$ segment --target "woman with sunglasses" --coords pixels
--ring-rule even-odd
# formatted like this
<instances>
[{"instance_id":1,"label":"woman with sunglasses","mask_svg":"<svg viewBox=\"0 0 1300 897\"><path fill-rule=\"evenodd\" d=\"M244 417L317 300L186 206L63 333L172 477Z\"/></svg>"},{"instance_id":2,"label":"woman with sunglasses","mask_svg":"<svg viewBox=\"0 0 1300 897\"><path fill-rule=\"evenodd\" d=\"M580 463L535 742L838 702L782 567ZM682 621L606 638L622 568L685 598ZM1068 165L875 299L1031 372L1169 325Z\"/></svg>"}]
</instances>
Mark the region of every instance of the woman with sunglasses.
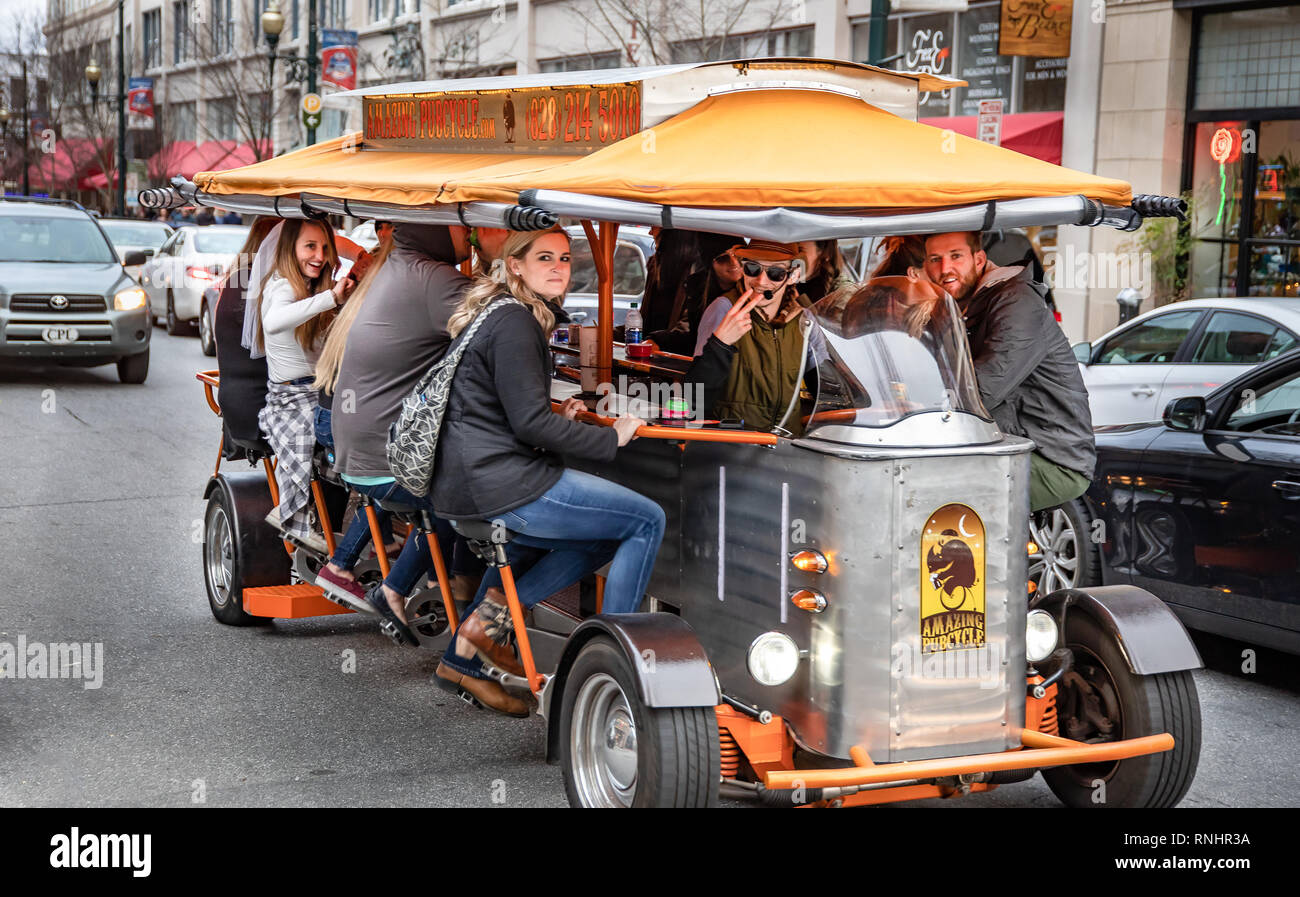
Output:
<instances>
[{"instance_id":1,"label":"woman with sunglasses","mask_svg":"<svg viewBox=\"0 0 1300 897\"><path fill-rule=\"evenodd\" d=\"M755 239L730 250L741 267L741 278L733 288L710 304L701 321L694 362L686 375L686 382L702 390L704 414L710 418L739 419L747 429L771 431L779 428L800 436L803 428L798 396L805 368L812 363L807 344L812 326L789 282L798 253L795 245Z\"/></svg>"}]
</instances>

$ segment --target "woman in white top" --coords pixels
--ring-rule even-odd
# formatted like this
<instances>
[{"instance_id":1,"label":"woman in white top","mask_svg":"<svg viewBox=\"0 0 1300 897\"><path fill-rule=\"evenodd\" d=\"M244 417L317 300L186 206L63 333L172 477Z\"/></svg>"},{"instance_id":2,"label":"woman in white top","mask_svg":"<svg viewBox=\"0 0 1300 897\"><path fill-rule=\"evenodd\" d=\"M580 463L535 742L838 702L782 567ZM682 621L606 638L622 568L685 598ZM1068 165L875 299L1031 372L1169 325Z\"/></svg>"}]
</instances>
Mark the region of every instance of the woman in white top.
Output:
<instances>
[{"instance_id":1,"label":"woman in white top","mask_svg":"<svg viewBox=\"0 0 1300 897\"><path fill-rule=\"evenodd\" d=\"M311 463L315 442L314 423L317 395L313 385L315 362L336 308L345 302L355 282L350 278L333 281L339 260L332 229L321 221L285 220L276 247L274 264L257 297L257 345L265 351L268 367L268 397L259 417L260 428L277 455L276 478L279 491L279 517L283 533L312 545L321 538L314 535L309 520Z\"/></svg>"}]
</instances>

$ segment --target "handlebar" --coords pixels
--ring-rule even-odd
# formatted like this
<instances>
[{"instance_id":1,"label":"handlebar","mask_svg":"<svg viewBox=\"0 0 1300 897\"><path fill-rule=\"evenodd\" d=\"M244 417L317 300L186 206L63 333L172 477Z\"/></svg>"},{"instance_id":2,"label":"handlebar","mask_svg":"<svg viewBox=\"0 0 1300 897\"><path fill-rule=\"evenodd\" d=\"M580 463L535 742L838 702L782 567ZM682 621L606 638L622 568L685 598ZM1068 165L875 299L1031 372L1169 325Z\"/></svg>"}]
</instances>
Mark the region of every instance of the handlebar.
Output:
<instances>
[{"instance_id":1,"label":"handlebar","mask_svg":"<svg viewBox=\"0 0 1300 897\"><path fill-rule=\"evenodd\" d=\"M196 379L204 384L205 393L205 397L210 408L213 412L219 416L221 415L221 410L215 398L214 389L219 388L219 372L215 370L210 371L203 371L196 373Z\"/></svg>"}]
</instances>

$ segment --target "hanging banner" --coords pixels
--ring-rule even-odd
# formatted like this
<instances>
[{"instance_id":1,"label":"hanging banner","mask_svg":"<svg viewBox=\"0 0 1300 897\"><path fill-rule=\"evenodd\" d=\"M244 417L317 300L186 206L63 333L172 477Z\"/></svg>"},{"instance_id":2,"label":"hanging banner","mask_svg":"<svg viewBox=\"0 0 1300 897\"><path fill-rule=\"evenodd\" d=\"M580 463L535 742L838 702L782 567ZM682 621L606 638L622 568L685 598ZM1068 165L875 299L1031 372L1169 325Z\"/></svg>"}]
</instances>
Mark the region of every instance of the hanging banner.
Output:
<instances>
[{"instance_id":1,"label":"hanging banner","mask_svg":"<svg viewBox=\"0 0 1300 897\"><path fill-rule=\"evenodd\" d=\"M153 130L155 122L154 103L153 96L154 82L152 78L133 78L129 78L128 97L128 128L132 130Z\"/></svg>"},{"instance_id":2,"label":"hanging banner","mask_svg":"<svg viewBox=\"0 0 1300 897\"><path fill-rule=\"evenodd\" d=\"M335 85L342 90L352 90L356 88L358 32L347 30L324 29L321 33L322 44L321 59L321 81Z\"/></svg>"},{"instance_id":3,"label":"hanging banner","mask_svg":"<svg viewBox=\"0 0 1300 897\"><path fill-rule=\"evenodd\" d=\"M1069 57L1073 0L1002 0L1000 35L998 55L1055 58Z\"/></svg>"}]
</instances>

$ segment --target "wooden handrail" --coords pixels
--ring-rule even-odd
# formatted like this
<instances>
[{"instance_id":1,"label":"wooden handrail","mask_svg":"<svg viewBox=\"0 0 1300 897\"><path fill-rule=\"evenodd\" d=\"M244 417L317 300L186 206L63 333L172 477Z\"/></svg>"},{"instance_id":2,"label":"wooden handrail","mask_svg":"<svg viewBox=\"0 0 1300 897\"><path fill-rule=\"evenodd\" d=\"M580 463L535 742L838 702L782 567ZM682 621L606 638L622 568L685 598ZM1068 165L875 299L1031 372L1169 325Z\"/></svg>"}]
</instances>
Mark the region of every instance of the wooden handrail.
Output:
<instances>
[{"instance_id":1,"label":"wooden handrail","mask_svg":"<svg viewBox=\"0 0 1300 897\"><path fill-rule=\"evenodd\" d=\"M764 445L774 446L778 444L778 437L771 433L751 431L669 426L647 424L638 428L636 435L640 438L660 439L683 442L690 441ZM588 423L604 426L612 426L617 419L602 416L590 411L583 411L576 414L576 419ZM560 403L552 402L552 407L558 409Z\"/></svg>"}]
</instances>

